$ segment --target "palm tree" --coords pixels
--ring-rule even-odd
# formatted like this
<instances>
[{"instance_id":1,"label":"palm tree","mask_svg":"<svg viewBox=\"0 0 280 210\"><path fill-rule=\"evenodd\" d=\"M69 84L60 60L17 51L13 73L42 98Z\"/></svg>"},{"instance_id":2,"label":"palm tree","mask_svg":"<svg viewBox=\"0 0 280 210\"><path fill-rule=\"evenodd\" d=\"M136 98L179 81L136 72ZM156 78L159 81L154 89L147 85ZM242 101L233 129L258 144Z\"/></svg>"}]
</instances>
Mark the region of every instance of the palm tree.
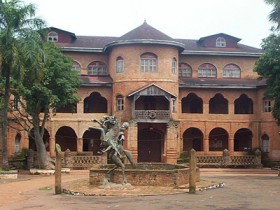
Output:
<instances>
[{"instance_id":1,"label":"palm tree","mask_svg":"<svg viewBox=\"0 0 280 210\"><path fill-rule=\"evenodd\" d=\"M271 5L273 8L269 15L269 21L273 22L277 24L277 28L275 29L279 30L280 28L280 1L278 0L264 0L266 4Z\"/></svg>"},{"instance_id":2,"label":"palm tree","mask_svg":"<svg viewBox=\"0 0 280 210\"><path fill-rule=\"evenodd\" d=\"M11 87L11 79L19 80L24 72L21 64L24 59L31 59L37 57L40 51L43 38L41 29L44 27L44 21L35 17L35 6L32 4L25 5L21 0L0 0L0 72L0 76L3 78L5 87L2 94L4 98L1 112L2 124L2 133L1 137L2 142L3 168L8 168L7 141L8 117L8 109Z\"/></svg>"}]
</instances>

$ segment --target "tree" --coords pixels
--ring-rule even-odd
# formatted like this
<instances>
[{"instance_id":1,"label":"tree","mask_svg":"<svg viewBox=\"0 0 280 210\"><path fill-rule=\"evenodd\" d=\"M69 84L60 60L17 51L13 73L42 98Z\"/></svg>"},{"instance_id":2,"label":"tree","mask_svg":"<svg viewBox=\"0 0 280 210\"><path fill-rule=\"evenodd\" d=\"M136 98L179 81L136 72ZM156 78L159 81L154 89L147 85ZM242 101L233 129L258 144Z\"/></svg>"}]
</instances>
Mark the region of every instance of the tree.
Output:
<instances>
[{"instance_id":1,"label":"tree","mask_svg":"<svg viewBox=\"0 0 280 210\"><path fill-rule=\"evenodd\" d=\"M276 27L277 31L280 27L280 1L278 0L264 0L266 4L271 5L273 8L270 14L269 15L269 19L270 21L276 23L277 25L277 29Z\"/></svg>"},{"instance_id":2,"label":"tree","mask_svg":"<svg viewBox=\"0 0 280 210\"><path fill-rule=\"evenodd\" d=\"M44 21L35 17L35 6L32 4L25 5L21 0L0 0L0 71L0 75L4 81L3 102L2 107L0 112L2 121L1 120L2 127L1 131L2 135L1 135L3 162L3 167L8 169L7 142L8 114L8 105L10 97L11 83L10 78L19 79L24 72L20 70L22 66L21 64L24 58L32 59L34 55L39 56L43 56L41 49L42 38L42 34L40 29L44 28ZM24 38L25 42L21 42Z\"/></svg>"},{"instance_id":3,"label":"tree","mask_svg":"<svg viewBox=\"0 0 280 210\"><path fill-rule=\"evenodd\" d=\"M80 82L77 72L72 67L72 59L65 56L52 42L45 42L44 47L45 57L43 61L39 55L35 63L33 59L25 60L24 65L25 73L21 82L14 81L14 85L16 88L12 90L13 95L19 99L20 105L17 110L19 112L10 112L14 115L13 120L29 133L35 141L40 167L45 169L53 167L47 154L46 148L44 144L43 139L45 129L45 125L50 115L50 110L59 108L69 104L76 104L79 100L76 95ZM32 127L34 132L30 132Z\"/></svg>"},{"instance_id":4,"label":"tree","mask_svg":"<svg viewBox=\"0 0 280 210\"><path fill-rule=\"evenodd\" d=\"M255 70L260 76L260 79L266 79L266 91L265 95L269 98L273 100L274 100L274 106L272 112L273 115L276 120L277 118L277 124L280 125L280 69L280 38L279 34L272 34L267 38L263 40L262 47L265 51L260 57L256 63Z\"/></svg>"}]
</instances>

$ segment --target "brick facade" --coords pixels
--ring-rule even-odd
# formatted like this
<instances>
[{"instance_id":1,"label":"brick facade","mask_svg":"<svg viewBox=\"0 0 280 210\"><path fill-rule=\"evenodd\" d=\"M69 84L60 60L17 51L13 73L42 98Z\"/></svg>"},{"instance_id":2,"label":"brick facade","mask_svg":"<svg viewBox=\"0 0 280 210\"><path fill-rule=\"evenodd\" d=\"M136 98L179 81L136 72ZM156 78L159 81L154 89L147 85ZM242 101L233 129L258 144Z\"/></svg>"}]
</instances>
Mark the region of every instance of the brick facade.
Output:
<instances>
[{"instance_id":1,"label":"brick facade","mask_svg":"<svg viewBox=\"0 0 280 210\"><path fill-rule=\"evenodd\" d=\"M130 126L126 132L126 138L125 147L132 152L135 161L143 160L154 162L176 163L177 159L181 153L186 153L192 147L197 147L198 155L222 155L223 149L228 149L231 155L244 155L257 148L263 149L264 135L269 137L269 150L266 154L272 160L280 160L280 142L279 129L270 112L263 112L264 83L257 80L257 74L253 71L255 62L261 54L261 50L244 45L239 44L240 39L224 34L219 34L203 38L199 40L173 39L145 23L121 37L83 37L55 28L51 29L57 31L59 37L57 45L61 47L65 54L81 65L80 75L85 79L77 94L82 98L77 105L77 113L58 113L50 119L46 128L49 134L50 155L54 156L54 146L60 129L71 129L75 134L75 141L68 144L76 144L77 151L91 150L94 141L99 138L97 133L86 134L88 127L99 126L91 121L93 118L100 119L105 115L115 114L118 119L129 122ZM84 113L85 101L94 92L107 101L106 112ZM146 53L151 53L156 56L157 72L141 72L141 56ZM183 112L181 107L187 104L189 99L185 100L192 93L202 100L202 113ZM107 65L108 76L87 75L87 68L90 63L99 60ZM226 101L228 110L226 114L210 113L210 103L217 94ZM209 78L199 78L198 69L200 65L205 63L212 64L216 69L216 76ZM252 113L237 114L236 105L241 95L252 104ZM229 64L234 64L240 68L240 78L223 78L223 68ZM179 63L186 63L192 67L192 78L182 78L178 76L179 68ZM153 118L138 119L135 114L139 107L145 111L154 110L157 116ZM13 156L16 131L9 130L8 155ZM29 148L29 141L26 133L21 133L20 148ZM120 73L116 73L116 61L119 56L124 60L124 70ZM215 47L215 41L218 37L224 37L228 44L225 48ZM117 111L116 98L119 94L123 97L124 105L124 111ZM158 107L165 107L165 103L169 107L164 109L170 117L161 119L157 118L161 111ZM176 72L172 72L172 62L175 58L176 62ZM219 112L217 101L214 105L215 112ZM62 137L67 145L67 137ZM91 136L87 140L86 136ZM87 144L92 144L90 148Z\"/></svg>"}]
</instances>

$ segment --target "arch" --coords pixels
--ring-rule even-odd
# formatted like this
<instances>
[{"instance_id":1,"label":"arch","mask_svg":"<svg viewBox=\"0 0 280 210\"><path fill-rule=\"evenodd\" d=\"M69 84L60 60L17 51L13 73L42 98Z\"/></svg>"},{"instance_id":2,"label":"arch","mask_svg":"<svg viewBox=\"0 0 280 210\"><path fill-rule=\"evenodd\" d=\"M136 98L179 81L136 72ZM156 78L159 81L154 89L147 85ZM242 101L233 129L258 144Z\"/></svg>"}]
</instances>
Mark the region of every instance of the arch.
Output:
<instances>
[{"instance_id":1,"label":"arch","mask_svg":"<svg viewBox=\"0 0 280 210\"><path fill-rule=\"evenodd\" d=\"M234 135L234 151L250 151L252 148L252 133L249 129L245 128L240 128L242 129L237 130L235 134Z\"/></svg>"},{"instance_id":2,"label":"arch","mask_svg":"<svg viewBox=\"0 0 280 210\"><path fill-rule=\"evenodd\" d=\"M203 100L195 94L193 93L189 93L188 96L183 98L181 102L182 106L182 113L203 113Z\"/></svg>"},{"instance_id":3,"label":"arch","mask_svg":"<svg viewBox=\"0 0 280 210\"><path fill-rule=\"evenodd\" d=\"M138 162L161 162L161 155L163 152L163 133L156 129L143 129L139 131L138 132Z\"/></svg>"},{"instance_id":4,"label":"arch","mask_svg":"<svg viewBox=\"0 0 280 210\"><path fill-rule=\"evenodd\" d=\"M65 106L57 108L55 111L57 113L77 113L77 103L73 104L66 104Z\"/></svg>"},{"instance_id":5,"label":"arch","mask_svg":"<svg viewBox=\"0 0 280 210\"><path fill-rule=\"evenodd\" d=\"M217 76L217 70L215 66L213 64L209 63L205 63L201 64L198 68L198 77L203 78L209 77L212 78L216 78Z\"/></svg>"},{"instance_id":6,"label":"arch","mask_svg":"<svg viewBox=\"0 0 280 210\"><path fill-rule=\"evenodd\" d=\"M124 72L124 61L123 57L119 56L116 58L116 73L120 73Z\"/></svg>"},{"instance_id":7,"label":"arch","mask_svg":"<svg viewBox=\"0 0 280 210\"><path fill-rule=\"evenodd\" d=\"M172 60L172 73L175 74L177 73L177 59L174 57Z\"/></svg>"},{"instance_id":8,"label":"arch","mask_svg":"<svg viewBox=\"0 0 280 210\"><path fill-rule=\"evenodd\" d=\"M32 128L29 135L29 149L32 149L33 151L37 151L36 146L36 144L34 138L34 128ZM45 145L47 151L49 151L50 137L49 133L47 129L44 129L44 132L43 141Z\"/></svg>"},{"instance_id":9,"label":"arch","mask_svg":"<svg viewBox=\"0 0 280 210\"><path fill-rule=\"evenodd\" d=\"M267 134L263 134L261 137L262 143L262 152L266 153L270 152L270 145L269 136Z\"/></svg>"},{"instance_id":10,"label":"arch","mask_svg":"<svg viewBox=\"0 0 280 210\"><path fill-rule=\"evenodd\" d=\"M190 65L186 63L179 63L179 77L192 77L192 69Z\"/></svg>"},{"instance_id":11,"label":"arch","mask_svg":"<svg viewBox=\"0 0 280 210\"><path fill-rule=\"evenodd\" d=\"M57 32L53 31L50 31L48 34L48 41L55 42L59 41L58 40L58 36Z\"/></svg>"},{"instance_id":12,"label":"arch","mask_svg":"<svg viewBox=\"0 0 280 210\"><path fill-rule=\"evenodd\" d=\"M216 40L216 47L226 47L226 42L225 38L221 37L218 37Z\"/></svg>"},{"instance_id":13,"label":"arch","mask_svg":"<svg viewBox=\"0 0 280 210\"><path fill-rule=\"evenodd\" d=\"M157 55L153 54L155 53L145 52L147 53L143 53L140 57L141 63L141 72L157 72Z\"/></svg>"},{"instance_id":14,"label":"arch","mask_svg":"<svg viewBox=\"0 0 280 210\"><path fill-rule=\"evenodd\" d=\"M97 129L91 129L86 131L85 131L82 138L83 138L83 151L92 151L93 153L93 155L100 155L99 151L100 149L101 140L100 139L101 131Z\"/></svg>"},{"instance_id":15,"label":"arch","mask_svg":"<svg viewBox=\"0 0 280 210\"><path fill-rule=\"evenodd\" d=\"M15 135L14 149L14 153L16 154L21 152L21 145L20 147L21 139L21 134L19 133L17 133L16 137Z\"/></svg>"},{"instance_id":16,"label":"arch","mask_svg":"<svg viewBox=\"0 0 280 210\"><path fill-rule=\"evenodd\" d=\"M242 94L239 98L234 101L234 110L235 114L253 114L253 103L252 99L249 98L246 94Z\"/></svg>"},{"instance_id":17,"label":"arch","mask_svg":"<svg viewBox=\"0 0 280 210\"><path fill-rule=\"evenodd\" d=\"M202 132L200 129L192 127L189 127L183 134L183 151L189 152L191 149L195 149L197 151L203 151L203 141L204 137Z\"/></svg>"},{"instance_id":18,"label":"arch","mask_svg":"<svg viewBox=\"0 0 280 210\"><path fill-rule=\"evenodd\" d=\"M224 149L228 149L228 140L229 136L227 131L225 129L218 127L213 129L212 129L210 133L209 134L209 151L223 151Z\"/></svg>"},{"instance_id":19,"label":"arch","mask_svg":"<svg viewBox=\"0 0 280 210\"><path fill-rule=\"evenodd\" d=\"M73 69L78 72L79 75L81 72L81 67L80 63L76 62L78 61L73 61L72 66Z\"/></svg>"},{"instance_id":20,"label":"arch","mask_svg":"<svg viewBox=\"0 0 280 210\"><path fill-rule=\"evenodd\" d=\"M107 113L107 102L106 98L102 97L100 93L96 92L94 92L90 94L90 96L85 98L84 101L84 113Z\"/></svg>"},{"instance_id":21,"label":"arch","mask_svg":"<svg viewBox=\"0 0 280 210\"><path fill-rule=\"evenodd\" d=\"M61 150L64 151L65 151L68 149L71 151L77 151L77 136L75 132L71 127L67 126L61 126L57 131L55 135L55 142L61 146Z\"/></svg>"},{"instance_id":22,"label":"arch","mask_svg":"<svg viewBox=\"0 0 280 210\"><path fill-rule=\"evenodd\" d=\"M228 103L227 99L225 99L223 95L219 93L217 93L214 97L210 99L209 104L209 113L212 114L228 114Z\"/></svg>"},{"instance_id":23,"label":"arch","mask_svg":"<svg viewBox=\"0 0 280 210\"><path fill-rule=\"evenodd\" d=\"M235 64L226 64L228 65L224 66L223 71L223 78L241 78L241 70L239 66Z\"/></svg>"},{"instance_id":24,"label":"arch","mask_svg":"<svg viewBox=\"0 0 280 210\"><path fill-rule=\"evenodd\" d=\"M104 62L100 61L94 61L90 63L87 68L88 70L88 75L92 75L96 76L101 75L108 75L107 69L107 65Z\"/></svg>"}]
</instances>

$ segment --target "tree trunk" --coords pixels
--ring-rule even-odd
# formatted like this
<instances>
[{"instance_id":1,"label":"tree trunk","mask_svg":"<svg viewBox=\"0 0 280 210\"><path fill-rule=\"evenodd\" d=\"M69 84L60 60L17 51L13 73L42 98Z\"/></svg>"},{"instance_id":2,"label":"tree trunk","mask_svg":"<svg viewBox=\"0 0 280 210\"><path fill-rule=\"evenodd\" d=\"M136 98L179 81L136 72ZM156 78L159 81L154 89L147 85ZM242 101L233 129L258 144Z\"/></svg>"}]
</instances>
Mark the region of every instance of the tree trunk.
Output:
<instances>
[{"instance_id":1,"label":"tree trunk","mask_svg":"<svg viewBox=\"0 0 280 210\"><path fill-rule=\"evenodd\" d=\"M3 68L5 72L5 82L4 101L3 109L2 122L2 167L5 169L9 169L8 156L7 147L7 143L8 125L8 108L10 96L10 67L4 63L3 66Z\"/></svg>"},{"instance_id":2,"label":"tree trunk","mask_svg":"<svg viewBox=\"0 0 280 210\"><path fill-rule=\"evenodd\" d=\"M39 168L46 169L54 169L54 165L50 163L50 158L46 150L46 148L43 139L43 135L40 135L40 127L38 126L34 126L34 132L35 142L37 150L37 155L39 164Z\"/></svg>"}]
</instances>

